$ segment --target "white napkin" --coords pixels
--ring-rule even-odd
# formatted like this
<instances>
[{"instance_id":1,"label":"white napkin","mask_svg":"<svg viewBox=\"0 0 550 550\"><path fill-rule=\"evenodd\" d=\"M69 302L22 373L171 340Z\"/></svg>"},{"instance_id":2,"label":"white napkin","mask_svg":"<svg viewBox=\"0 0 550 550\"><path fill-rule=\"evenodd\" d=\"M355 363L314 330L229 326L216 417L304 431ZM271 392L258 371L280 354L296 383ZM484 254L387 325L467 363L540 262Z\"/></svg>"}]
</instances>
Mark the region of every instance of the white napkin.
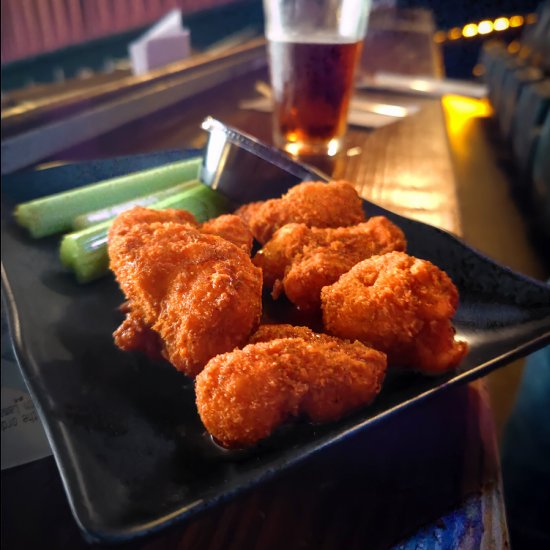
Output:
<instances>
[{"instance_id":1,"label":"white napkin","mask_svg":"<svg viewBox=\"0 0 550 550\"><path fill-rule=\"evenodd\" d=\"M138 39L129 45L129 52L133 75L143 75L151 70L185 58L191 55L190 31L183 26L181 10L176 9L171 11Z\"/></svg>"}]
</instances>

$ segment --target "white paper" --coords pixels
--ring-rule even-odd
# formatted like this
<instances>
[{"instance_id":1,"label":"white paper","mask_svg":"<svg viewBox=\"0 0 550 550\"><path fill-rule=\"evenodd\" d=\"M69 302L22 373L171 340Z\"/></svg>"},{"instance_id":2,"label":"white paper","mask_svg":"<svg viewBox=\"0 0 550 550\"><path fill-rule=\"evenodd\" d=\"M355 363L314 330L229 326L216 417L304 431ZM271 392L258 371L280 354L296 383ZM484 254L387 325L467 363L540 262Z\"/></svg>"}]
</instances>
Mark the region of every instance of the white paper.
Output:
<instances>
[{"instance_id":1,"label":"white paper","mask_svg":"<svg viewBox=\"0 0 550 550\"><path fill-rule=\"evenodd\" d=\"M187 28L183 27L181 11L177 9L170 12L145 33L129 45L129 52L133 75L140 75L173 62L189 57L191 53L190 32Z\"/></svg>"},{"instance_id":2,"label":"white paper","mask_svg":"<svg viewBox=\"0 0 550 550\"><path fill-rule=\"evenodd\" d=\"M155 24L138 39L138 41L146 41L158 38L176 35L180 33L183 27L182 22L182 12L178 9L172 10Z\"/></svg>"},{"instance_id":3,"label":"white paper","mask_svg":"<svg viewBox=\"0 0 550 550\"><path fill-rule=\"evenodd\" d=\"M2 311L2 353L1 364L2 376L1 399L1 425L2 429L1 438L1 470L17 466L51 455L51 450L43 428L12 352L7 326Z\"/></svg>"},{"instance_id":4,"label":"white paper","mask_svg":"<svg viewBox=\"0 0 550 550\"><path fill-rule=\"evenodd\" d=\"M2 428L1 465L2 470L34 461L52 454L49 444L31 398L27 392L14 388L1 386L1 424Z\"/></svg>"}]
</instances>

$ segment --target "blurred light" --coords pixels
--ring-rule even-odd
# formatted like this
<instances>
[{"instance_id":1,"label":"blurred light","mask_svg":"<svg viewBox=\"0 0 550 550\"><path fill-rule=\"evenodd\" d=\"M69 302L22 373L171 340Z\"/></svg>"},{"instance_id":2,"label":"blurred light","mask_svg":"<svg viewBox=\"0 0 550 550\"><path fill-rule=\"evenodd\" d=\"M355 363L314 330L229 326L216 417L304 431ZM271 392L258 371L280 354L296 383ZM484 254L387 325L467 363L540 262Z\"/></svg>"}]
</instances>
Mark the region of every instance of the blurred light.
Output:
<instances>
[{"instance_id":1,"label":"blurred light","mask_svg":"<svg viewBox=\"0 0 550 550\"><path fill-rule=\"evenodd\" d=\"M461 28L455 27L451 29L447 32L443 31L438 31L434 33L433 41L437 43L443 43L447 40L457 40L461 38L471 38L480 35L487 35L496 31L504 31L512 27L519 27L527 23L531 24L537 21L537 13L531 13L525 17L520 15L515 15L509 18L505 17L497 17L494 21L488 20L483 20L478 23L470 23Z\"/></svg>"},{"instance_id":2,"label":"blurred light","mask_svg":"<svg viewBox=\"0 0 550 550\"><path fill-rule=\"evenodd\" d=\"M335 139L331 139L329 142L327 149L327 154L330 158L331 157L335 156L338 152L340 148L340 145L339 140Z\"/></svg>"},{"instance_id":3,"label":"blurred light","mask_svg":"<svg viewBox=\"0 0 550 550\"><path fill-rule=\"evenodd\" d=\"M43 170L61 166L63 166L70 163L70 161L54 161L50 162L47 162L39 165L34 168L34 170Z\"/></svg>"},{"instance_id":4,"label":"blurred light","mask_svg":"<svg viewBox=\"0 0 550 550\"><path fill-rule=\"evenodd\" d=\"M511 42L510 42L507 47L507 51L512 54L514 54L518 53L521 48L521 45L519 41L515 40Z\"/></svg>"},{"instance_id":5,"label":"blurred light","mask_svg":"<svg viewBox=\"0 0 550 550\"><path fill-rule=\"evenodd\" d=\"M440 210L442 205L448 199L443 193L437 193L432 190L412 189L395 189L386 191L384 198L391 204L406 208L412 210L435 211Z\"/></svg>"},{"instance_id":6,"label":"blurred light","mask_svg":"<svg viewBox=\"0 0 550 550\"><path fill-rule=\"evenodd\" d=\"M462 34L460 29L455 27L456 28L453 28L449 31L448 36L449 40L455 40L460 38Z\"/></svg>"},{"instance_id":7,"label":"blurred light","mask_svg":"<svg viewBox=\"0 0 550 550\"><path fill-rule=\"evenodd\" d=\"M473 76L480 77L484 75L485 74L485 70L484 66L480 64L476 64L473 69L472 72Z\"/></svg>"},{"instance_id":8,"label":"blurred light","mask_svg":"<svg viewBox=\"0 0 550 550\"><path fill-rule=\"evenodd\" d=\"M477 32L482 35L491 33L493 30L493 25L492 21L486 20L480 22L477 26Z\"/></svg>"},{"instance_id":9,"label":"blurred light","mask_svg":"<svg viewBox=\"0 0 550 550\"><path fill-rule=\"evenodd\" d=\"M485 118L491 116L492 109L487 99L481 100L454 95L445 95L442 100L443 107L447 117L448 128L451 135L458 135L472 118Z\"/></svg>"},{"instance_id":10,"label":"blurred light","mask_svg":"<svg viewBox=\"0 0 550 550\"><path fill-rule=\"evenodd\" d=\"M361 154L363 152L362 151L361 147L357 146L355 147L353 147L347 150L346 155L349 157L357 156Z\"/></svg>"},{"instance_id":11,"label":"blurred light","mask_svg":"<svg viewBox=\"0 0 550 550\"><path fill-rule=\"evenodd\" d=\"M494 22L493 27L495 31L503 31L509 28L510 24L508 19L504 17L499 17L501 18L497 18Z\"/></svg>"},{"instance_id":12,"label":"blurred light","mask_svg":"<svg viewBox=\"0 0 550 550\"><path fill-rule=\"evenodd\" d=\"M478 32L478 28L476 24L471 23L464 26L462 30L462 35L467 38L476 36Z\"/></svg>"},{"instance_id":13,"label":"blurred light","mask_svg":"<svg viewBox=\"0 0 550 550\"><path fill-rule=\"evenodd\" d=\"M377 104L372 105L372 111L375 113L387 116L390 116L398 118L403 118L408 115L408 111L406 108L395 105Z\"/></svg>"},{"instance_id":14,"label":"blurred light","mask_svg":"<svg viewBox=\"0 0 550 550\"><path fill-rule=\"evenodd\" d=\"M300 148L299 144L295 143L287 143L284 148L287 152L293 156L298 156L300 152ZM288 135L287 138L288 140Z\"/></svg>"},{"instance_id":15,"label":"blurred light","mask_svg":"<svg viewBox=\"0 0 550 550\"><path fill-rule=\"evenodd\" d=\"M431 90L431 87L429 83L424 80L417 79L410 81L410 88L417 91L426 92Z\"/></svg>"}]
</instances>

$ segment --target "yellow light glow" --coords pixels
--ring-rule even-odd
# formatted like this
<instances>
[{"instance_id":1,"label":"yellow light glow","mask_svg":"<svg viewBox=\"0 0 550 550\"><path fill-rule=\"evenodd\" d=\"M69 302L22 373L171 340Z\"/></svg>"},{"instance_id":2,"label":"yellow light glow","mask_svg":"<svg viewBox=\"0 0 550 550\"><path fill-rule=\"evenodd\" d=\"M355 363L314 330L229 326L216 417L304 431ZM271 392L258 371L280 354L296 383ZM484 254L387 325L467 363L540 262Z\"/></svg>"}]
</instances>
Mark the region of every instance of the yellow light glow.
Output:
<instances>
[{"instance_id":1,"label":"yellow light glow","mask_svg":"<svg viewBox=\"0 0 550 550\"><path fill-rule=\"evenodd\" d=\"M494 20L493 27L495 31L503 31L509 28L510 24L507 18L503 17L501 17Z\"/></svg>"},{"instance_id":2,"label":"yellow light glow","mask_svg":"<svg viewBox=\"0 0 550 550\"><path fill-rule=\"evenodd\" d=\"M443 31L437 31L434 35L434 42L439 43L443 43L446 39L447 34Z\"/></svg>"},{"instance_id":3,"label":"yellow light glow","mask_svg":"<svg viewBox=\"0 0 550 550\"><path fill-rule=\"evenodd\" d=\"M459 39L462 35L461 30L458 28L452 28L448 33L448 39L451 40L455 40Z\"/></svg>"},{"instance_id":4,"label":"yellow light glow","mask_svg":"<svg viewBox=\"0 0 550 550\"><path fill-rule=\"evenodd\" d=\"M532 24L536 23L537 19L537 14L535 13L531 13L527 15L525 20L527 24Z\"/></svg>"},{"instance_id":5,"label":"yellow light glow","mask_svg":"<svg viewBox=\"0 0 550 550\"><path fill-rule=\"evenodd\" d=\"M295 143L286 143L284 148L286 152L293 156L298 156L300 152L300 148L299 144Z\"/></svg>"},{"instance_id":6,"label":"yellow light glow","mask_svg":"<svg viewBox=\"0 0 550 550\"><path fill-rule=\"evenodd\" d=\"M480 22L477 26L477 32L482 35L491 33L493 30L493 22L488 20L485 20Z\"/></svg>"},{"instance_id":7,"label":"yellow light glow","mask_svg":"<svg viewBox=\"0 0 550 550\"><path fill-rule=\"evenodd\" d=\"M518 53L521 47L521 44L518 42L520 41L513 41L509 43L507 47L507 51L511 54L515 54Z\"/></svg>"},{"instance_id":8,"label":"yellow light glow","mask_svg":"<svg viewBox=\"0 0 550 550\"><path fill-rule=\"evenodd\" d=\"M447 118L447 125L450 134L454 136L460 133L472 118L483 118L491 116L492 109L487 99L481 100L454 95L447 95L443 97L442 102Z\"/></svg>"},{"instance_id":9,"label":"yellow light glow","mask_svg":"<svg viewBox=\"0 0 550 550\"><path fill-rule=\"evenodd\" d=\"M523 25L524 24L524 20L523 16L519 15L515 15L511 17L510 17L509 21L510 27L519 27Z\"/></svg>"},{"instance_id":10,"label":"yellow light glow","mask_svg":"<svg viewBox=\"0 0 550 550\"><path fill-rule=\"evenodd\" d=\"M468 24L463 27L462 31L462 35L467 38L476 36L478 33L478 26L475 24Z\"/></svg>"}]
</instances>

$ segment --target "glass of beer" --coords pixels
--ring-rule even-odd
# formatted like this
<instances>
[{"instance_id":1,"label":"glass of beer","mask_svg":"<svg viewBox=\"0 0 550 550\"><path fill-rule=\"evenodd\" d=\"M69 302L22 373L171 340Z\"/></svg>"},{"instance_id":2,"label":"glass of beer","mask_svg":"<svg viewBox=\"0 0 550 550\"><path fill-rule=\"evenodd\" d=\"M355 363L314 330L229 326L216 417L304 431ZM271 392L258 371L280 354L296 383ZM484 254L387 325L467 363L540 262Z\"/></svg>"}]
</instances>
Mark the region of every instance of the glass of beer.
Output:
<instances>
[{"instance_id":1,"label":"glass of beer","mask_svg":"<svg viewBox=\"0 0 550 550\"><path fill-rule=\"evenodd\" d=\"M340 150L347 125L347 113L354 86L354 75L366 30L371 0L263 0L266 23L266 35L268 42L271 82L274 105L273 132L275 145L294 155L334 155Z\"/></svg>"}]
</instances>

